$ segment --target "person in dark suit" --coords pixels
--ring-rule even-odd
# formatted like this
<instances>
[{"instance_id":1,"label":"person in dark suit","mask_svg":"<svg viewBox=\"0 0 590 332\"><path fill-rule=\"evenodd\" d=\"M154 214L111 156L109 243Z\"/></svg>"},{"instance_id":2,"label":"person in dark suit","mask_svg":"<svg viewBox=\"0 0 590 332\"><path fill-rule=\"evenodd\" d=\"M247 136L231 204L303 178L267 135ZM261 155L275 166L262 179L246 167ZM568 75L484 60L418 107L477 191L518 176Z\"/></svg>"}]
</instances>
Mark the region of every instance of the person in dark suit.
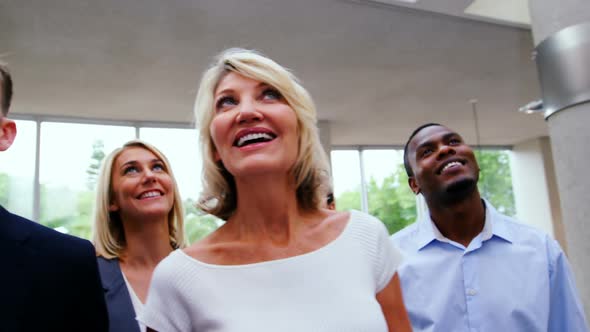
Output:
<instances>
[{"instance_id":1,"label":"person in dark suit","mask_svg":"<svg viewBox=\"0 0 590 332\"><path fill-rule=\"evenodd\" d=\"M140 140L133 140L116 149L104 159L98 180L93 240L98 258L99 269L105 293L110 323L110 332L134 332L145 331L145 327L139 324L135 318L141 312L146 299L153 270L159 262L175 249L185 246L182 202L168 159L154 146Z\"/></svg>"},{"instance_id":2,"label":"person in dark suit","mask_svg":"<svg viewBox=\"0 0 590 332\"><path fill-rule=\"evenodd\" d=\"M0 276L0 331L108 331L108 317L97 268L93 247L89 241L63 234L11 213L0 205L0 261L2 265ZM0 151L4 151L11 146L16 135L16 127L15 122L7 118L12 96L12 80L9 72L5 66L0 63Z\"/></svg>"}]
</instances>

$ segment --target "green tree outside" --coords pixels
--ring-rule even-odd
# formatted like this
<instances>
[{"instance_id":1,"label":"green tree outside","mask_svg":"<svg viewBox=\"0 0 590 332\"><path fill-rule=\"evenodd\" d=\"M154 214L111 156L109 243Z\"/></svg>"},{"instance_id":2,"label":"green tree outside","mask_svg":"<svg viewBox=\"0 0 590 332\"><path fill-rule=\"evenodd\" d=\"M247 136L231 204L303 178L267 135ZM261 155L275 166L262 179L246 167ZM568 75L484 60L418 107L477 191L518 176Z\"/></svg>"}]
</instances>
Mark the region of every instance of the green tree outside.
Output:
<instances>
[{"instance_id":1,"label":"green tree outside","mask_svg":"<svg viewBox=\"0 0 590 332\"><path fill-rule=\"evenodd\" d=\"M223 221L211 215L205 215L196 208L196 203L193 199L189 198L183 202L185 213L184 225L185 223L185 233L188 243L193 243L203 238L211 233L219 227L223 222Z\"/></svg>"},{"instance_id":2,"label":"green tree outside","mask_svg":"<svg viewBox=\"0 0 590 332\"><path fill-rule=\"evenodd\" d=\"M335 199L336 205L336 209L340 211L346 211L354 209L355 210L361 210L361 191L359 186L353 191L345 191L339 196Z\"/></svg>"},{"instance_id":3,"label":"green tree outside","mask_svg":"<svg viewBox=\"0 0 590 332\"><path fill-rule=\"evenodd\" d=\"M407 181L408 178L402 165L398 165L393 174L383 179L382 183L378 184L372 177L369 183L367 193L369 213L378 218L385 224L390 234L395 233L415 221L416 217L416 200L415 196L408 186Z\"/></svg>"},{"instance_id":4,"label":"green tree outside","mask_svg":"<svg viewBox=\"0 0 590 332\"><path fill-rule=\"evenodd\" d=\"M382 182L378 183L374 178L370 179L367 185L367 194L369 214L373 215L382 221L391 235L415 221L416 217L416 202L415 197L407 185L407 176L402 164L397 166L393 174L384 178ZM360 187L354 191L346 191L336 198L336 205L337 209L342 211L351 209L361 210L361 196Z\"/></svg>"},{"instance_id":5,"label":"green tree outside","mask_svg":"<svg viewBox=\"0 0 590 332\"><path fill-rule=\"evenodd\" d=\"M4 173L0 173L0 205L4 206L8 205L10 189L10 180L9 175Z\"/></svg>"},{"instance_id":6,"label":"green tree outside","mask_svg":"<svg viewBox=\"0 0 590 332\"><path fill-rule=\"evenodd\" d=\"M49 227L65 231L69 234L83 238L90 239L92 232L92 225L93 211L95 203L95 189L101 164L105 156L104 149L104 144L102 140L95 140L92 145L92 151L89 165L86 171L87 175L87 190L75 191L66 187L49 188L45 185L41 183L41 223ZM74 207L70 206L74 201Z\"/></svg>"},{"instance_id":7,"label":"green tree outside","mask_svg":"<svg viewBox=\"0 0 590 332\"><path fill-rule=\"evenodd\" d=\"M489 200L499 212L511 216L515 216L516 212L510 167L509 155L507 151L497 150L477 150L476 155L480 169L480 177L478 185L481 196Z\"/></svg>"},{"instance_id":8,"label":"green tree outside","mask_svg":"<svg viewBox=\"0 0 590 332\"><path fill-rule=\"evenodd\" d=\"M105 156L104 148L104 144L102 140L99 139L94 141L92 148L91 160L89 165L86 171L87 175L87 187L90 191L94 191L98 179L98 175L100 171L100 167Z\"/></svg>"}]
</instances>

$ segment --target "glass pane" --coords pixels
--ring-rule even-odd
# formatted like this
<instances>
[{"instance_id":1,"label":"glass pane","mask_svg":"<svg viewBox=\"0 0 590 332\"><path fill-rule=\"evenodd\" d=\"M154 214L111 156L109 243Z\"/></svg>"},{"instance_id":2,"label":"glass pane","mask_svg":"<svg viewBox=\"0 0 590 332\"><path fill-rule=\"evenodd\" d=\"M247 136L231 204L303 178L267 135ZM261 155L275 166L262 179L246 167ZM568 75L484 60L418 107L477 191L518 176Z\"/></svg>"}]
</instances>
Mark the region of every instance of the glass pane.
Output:
<instances>
[{"instance_id":1,"label":"glass pane","mask_svg":"<svg viewBox=\"0 0 590 332\"><path fill-rule=\"evenodd\" d=\"M17 132L16 138L12 146L7 150L0 153L0 204L8 210L14 213L30 219L33 218L34 177L35 169L36 137L36 123L33 121L28 121L16 120Z\"/></svg>"},{"instance_id":2,"label":"glass pane","mask_svg":"<svg viewBox=\"0 0 590 332\"><path fill-rule=\"evenodd\" d=\"M40 218L41 223L61 231L85 238L90 238L92 213L95 200L95 187L99 166L104 156L131 139L135 138L135 129L132 127L44 122L41 127L40 183L41 187Z\"/></svg>"},{"instance_id":3,"label":"glass pane","mask_svg":"<svg viewBox=\"0 0 590 332\"><path fill-rule=\"evenodd\" d=\"M480 177L478 185L481 195L493 204L499 212L511 216L515 216L516 212L511 175L509 150L480 150L475 152L480 168Z\"/></svg>"},{"instance_id":4,"label":"glass pane","mask_svg":"<svg viewBox=\"0 0 590 332\"><path fill-rule=\"evenodd\" d=\"M224 222L211 215L203 215L196 209L195 205L202 189L201 179L202 165L200 147L198 141L198 132L194 129L162 128L140 128L140 138L152 144L162 151L169 160L179 187L182 198L185 211L185 229L189 244L204 237L219 227Z\"/></svg>"},{"instance_id":5,"label":"glass pane","mask_svg":"<svg viewBox=\"0 0 590 332\"><path fill-rule=\"evenodd\" d=\"M367 183L367 196L369 213L383 221L391 235L417 220L416 219L416 199L408 185L408 179L403 164L403 150L395 150L363 150L363 157L365 176Z\"/></svg>"},{"instance_id":6,"label":"glass pane","mask_svg":"<svg viewBox=\"0 0 590 332\"><path fill-rule=\"evenodd\" d=\"M356 150L332 150L331 154L331 158L335 201L337 210L341 211L353 209L361 210L361 183L359 157L359 152Z\"/></svg>"}]
</instances>

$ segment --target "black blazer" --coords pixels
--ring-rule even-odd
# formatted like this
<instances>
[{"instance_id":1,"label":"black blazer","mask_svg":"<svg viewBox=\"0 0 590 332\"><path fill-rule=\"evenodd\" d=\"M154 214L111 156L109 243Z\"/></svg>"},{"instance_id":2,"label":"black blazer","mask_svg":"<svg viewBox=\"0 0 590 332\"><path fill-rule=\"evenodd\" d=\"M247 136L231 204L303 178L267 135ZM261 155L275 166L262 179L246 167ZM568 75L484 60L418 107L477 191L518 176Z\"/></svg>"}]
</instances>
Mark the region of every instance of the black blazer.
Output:
<instances>
[{"instance_id":1,"label":"black blazer","mask_svg":"<svg viewBox=\"0 0 590 332\"><path fill-rule=\"evenodd\" d=\"M103 332L108 330L108 317L97 268L94 248L89 241L57 232L41 225L10 213L0 206L0 264L2 265L0 273L0 331L99 331Z\"/></svg>"},{"instance_id":2,"label":"black blazer","mask_svg":"<svg viewBox=\"0 0 590 332\"><path fill-rule=\"evenodd\" d=\"M109 332L140 332L139 326L136 317L131 298L129 293L121 271L118 259L106 259L102 257L97 257L98 265L107 305L110 325Z\"/></svg>"}]
</instances>

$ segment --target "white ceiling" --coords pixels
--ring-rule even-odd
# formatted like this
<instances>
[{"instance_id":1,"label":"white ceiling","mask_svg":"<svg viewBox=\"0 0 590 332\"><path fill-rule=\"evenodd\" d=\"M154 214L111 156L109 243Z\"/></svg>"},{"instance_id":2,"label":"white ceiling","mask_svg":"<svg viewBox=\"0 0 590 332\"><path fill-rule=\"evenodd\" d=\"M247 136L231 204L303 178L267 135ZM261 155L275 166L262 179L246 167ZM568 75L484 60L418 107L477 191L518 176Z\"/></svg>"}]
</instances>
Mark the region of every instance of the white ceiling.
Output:
<instances>
[{"instance_id":1,"label":"white ceiling","mask_svg":"<svg viewBox=\"0 0 590 332\"><path fill-rule=\"evenodd\" d=\"M408 7L353 0L101 0L3 0L0 4L0 54L12 69L16 87L13 113L36 114L123 120L191 122L194 96L201 74L215 54L227 47L237 46L257 49L295 71L316 100L320 119L330 122L332 145L376 145L403 144L413 128L425 122L442 122L462 132L469 141L475 142L473 116L469 99L477 98L479 123L482 144L509 145L529 138L547 135L547 127L541 116L518 113L517 108L540 96L534 63L530 57L533 46L530 30L509 25L477 21L472 18L450 16L450 9L463 11L473 2L465 0L421 0L419 10ZM447 5L447 12L437 10Z\"/></svg>"},{"instance_id":2,"label":"white ceiling","mask_svg":"<svg viewBox=\"0 0 590 332\"><path fill-rule=\"evenodd\" d=\"M499 24L530 29L530 19L528 3L529 0L354 0L360 3L369 2L400 6L458 17Z\"/></svg>"}]
</instances>

